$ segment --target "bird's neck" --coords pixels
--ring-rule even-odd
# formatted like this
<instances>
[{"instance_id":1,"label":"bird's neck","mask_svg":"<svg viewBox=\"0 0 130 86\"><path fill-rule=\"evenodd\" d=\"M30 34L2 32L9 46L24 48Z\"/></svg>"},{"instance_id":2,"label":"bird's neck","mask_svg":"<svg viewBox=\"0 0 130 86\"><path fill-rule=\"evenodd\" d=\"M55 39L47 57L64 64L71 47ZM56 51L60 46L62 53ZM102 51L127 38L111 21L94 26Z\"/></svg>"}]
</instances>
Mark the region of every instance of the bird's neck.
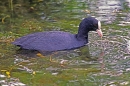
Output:
<instances>
[{"instance_id":1,"label":"bird's neck","mask_svg":"<svg viewBox=\"0 0 130 86\"><path fill-rule=\"evenodd\" d=\"M80 23L79 28L77 35L77 39L82 39L80 40L84 39L88 40L88 33L89 31L86 26L85 26L81 24Z\"/></svg>"},{"instance_id":2,"label":"bird's neck","mask_svg":"<svg viewBox=\"0 0 130 86\"><path fill-rule=\"evenodd\" d=\"M76 34L76 38L79 40L84 40L88 41L88 34L84 35L80 34Z\"/></svg>"}]
</instances>

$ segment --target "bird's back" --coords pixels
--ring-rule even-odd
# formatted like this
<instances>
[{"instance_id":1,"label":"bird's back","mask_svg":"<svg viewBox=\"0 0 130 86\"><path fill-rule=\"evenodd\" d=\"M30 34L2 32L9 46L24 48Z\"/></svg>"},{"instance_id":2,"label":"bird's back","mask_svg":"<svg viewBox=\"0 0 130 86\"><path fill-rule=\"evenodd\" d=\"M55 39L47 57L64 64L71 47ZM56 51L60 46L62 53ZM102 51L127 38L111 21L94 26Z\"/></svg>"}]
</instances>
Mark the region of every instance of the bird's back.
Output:
<instances>
[{"instance_id":1,"label":"bird's back","mask_svg":"<svg viewBox=\"0 0 130 86\"><path fill-rule=\"evenodd\" d=\"M47 32L40 32L32 34L27 35L20 38L13 42L13 44L19 46L24 49L34 50L43 51L52 51L63 50L77 48L85 45L86 43L86 41L79 41L76 39L76 35L75 34L67 33L69 32L55 31L51 31Z\"/></svg>"}]
</instances>

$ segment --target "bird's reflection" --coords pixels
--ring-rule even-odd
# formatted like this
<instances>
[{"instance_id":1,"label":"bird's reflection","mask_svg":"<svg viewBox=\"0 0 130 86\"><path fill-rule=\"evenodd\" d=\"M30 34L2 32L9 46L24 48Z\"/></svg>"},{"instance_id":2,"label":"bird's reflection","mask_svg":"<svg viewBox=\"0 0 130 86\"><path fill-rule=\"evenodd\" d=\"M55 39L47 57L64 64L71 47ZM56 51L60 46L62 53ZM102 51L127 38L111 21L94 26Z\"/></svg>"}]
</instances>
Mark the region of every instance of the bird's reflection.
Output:
<instances>
[{"instance_id":1,"label":"bird's reflection","mask_svg":"<svg viewBox=\"0 0 130 86\"><path fill-rule=\"evenodd\" d=\"M51 52L43 51L45 52L42 51L40 52L36 50L32 50L24 49L19 48L21 49L16 50L16 54L19 55L24 55L26 57L30 58L34 58L38 57L38 54L40 54L44 56L50 55L54 53L55 52Z\"/></svg>"},{"instance_id":2,"label":"bird's reflection","mask_svg":"<svg viewBox=\"0 0 130 86\"><path fill-rule=\"evenodd\" d=\"M43 51L39 52L35 50L29 50L21 49L17 50L17 53L19 56L20 57L27 59L39 57L38 54L39 53L44 56L48 56L46 57L51 56L52 56L52 60L54 58L68 60L72 60L76 58L77 57L81 59L79 60L90 61L88 62L93 61L91 62L95 61L99 63L101 68L101 72L104 72L105 70L104 56L105 54L103 49L99 54L100 55L94 56L93 56L90 54L89 47L88 45L85 46L78 49L70 50L63 51L51 52L47 52ZM24 58L23 56L24 54Z\"/></svg>"},{"instance_id":3,"label":"bird's reflection","mask_svg":"<svg viewBox=\"0 0 130 86\"><path fill-rule=\"evenodd\" d=\"M61 51L50 52L44 51L39 51L41 52L34 50L20 49L19 48L16 52L16 54L28 56L26 57L30 58L34 58L38 57L38 53L39 53L44 56L48 56L53 55L52 57L57 58L65 58L63 59L68 58L72 58L77 57L81 58L81 60L89 61L94 60L98 60L99 56L98 58L98 56L93 56L90 54L89 47L87 44L86 46L84 46L78 49L67 50ZM102 55L100 57L104 57L102 56L103 54L103 53L102 51L100 55Z\"/></svg>"},{"instance_id":4,"label":"bird's reflection","mask_svg":"<svg viewBox=\"0 0 130 86\"><path fill-rule=\"evenodd\" d=\"M101 66L101 72L104 72L105 71L105 67L104 56L105 55L104 51L102 51L99 56L99 59L98 59Z\"/></svg>"},{"instance_id":5,"label":"bird's reflection","mask_svg":"<svg viewBox=\"0 0 130 86\"><path fill-rule=\"evenodd\" d=\"M75 57L79 57L83 60L97 60L97 57L93 58L95 57L92 57L89 51L89 46L87 45L78 49L67 50L61 51L50 52L46 51L39 51L41 52L34 50L20 49L19 48L16 52L16 54L23 55L24 55L31 58L38 57L37 53L38 54L39 53L44 56L52 55L53 53L54 57L59 57L60 59L60 57L64 58L71 57L71 58Z\"/></svg>"},{"instance_id":6,"label":"bird's reflection","mask_svg":"<svg viewBox=\"0 0 130 86\"><path fill-rule=\"evenodd\" d=\"M100 51L99 55L95 56L92 56L89 51L89 46L88 45L86 46L81 48L81 52L80 53L82 60L89 61L98 61L100 65L101 69L101 72L104 72L105 70L105 61L104 60L105 52L104 48Z\"/></svg>"},{"instance_id":7,"label":"bird's reflection","mask_svg":"<svg viewBox=\"0 0 130 86\"><path fill-rule=\"evenodd\" d=\"M91 59L91 56L89 50L89 46L87 45L85 46L80 48L80 50L79 54L82 60L87 60Z\"/></svg>"}]
</instances>

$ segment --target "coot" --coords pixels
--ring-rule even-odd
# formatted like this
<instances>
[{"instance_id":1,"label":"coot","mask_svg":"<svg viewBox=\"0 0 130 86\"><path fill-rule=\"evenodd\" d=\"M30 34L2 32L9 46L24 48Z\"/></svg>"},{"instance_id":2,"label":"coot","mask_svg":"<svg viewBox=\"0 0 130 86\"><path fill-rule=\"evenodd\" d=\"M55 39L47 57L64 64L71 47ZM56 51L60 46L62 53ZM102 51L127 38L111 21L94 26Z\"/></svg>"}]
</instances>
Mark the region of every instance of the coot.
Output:
<instances>
[{"instance_id":1,"label":"coot","mask_svg":"<svg viewBox=\"0 0 130 86\"><path fill-rule=\"evenodd\" d=\"M51 51L66 50L78 48L83 46L88 43L88 32L91 31L97 31L98 35L102 37L103 35L101 29L101 25L100 21L99 21L93 17L86 17L88 18L84 18L81 22L79 26L78 33L76 34L72 34L68 32L58 31L53 31L43 32L39 32L27 35L15 40L13 43L13 44L18 46L22 48L23 49L33 50L42 51Z\"/></svg>"}]
</instances>

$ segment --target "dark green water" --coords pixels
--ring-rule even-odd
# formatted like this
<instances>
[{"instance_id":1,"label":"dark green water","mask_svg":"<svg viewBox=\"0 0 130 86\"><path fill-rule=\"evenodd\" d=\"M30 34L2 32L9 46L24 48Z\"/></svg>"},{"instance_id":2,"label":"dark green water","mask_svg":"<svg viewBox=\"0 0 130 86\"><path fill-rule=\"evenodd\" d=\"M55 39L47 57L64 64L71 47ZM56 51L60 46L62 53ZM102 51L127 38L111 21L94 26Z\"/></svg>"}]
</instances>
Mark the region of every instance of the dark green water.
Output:
<instances>
[{"instance_id":1,"label":"dark green water","mask_svg":"<svg viewBox=\"0 0 130 86\"><path fill-rule=\"evenodd\" d=\"M68 0L33 0L33 2L29 2L25 0L14 0L11 3L11 0L5 1L1 0L0 3L0 20L1 18L0 27L0 86L8 85L7 86L13 85L11 86L130 86L130 1L128 0ZM36 52L27 52L21 53L16 50L20 49L11 44L11 42L20 37L24 35L36 32L55 30L65 31L73 33L77 33L78 26L81 20L89 15L94 16L101 21L102 25L102 30L104 35L102 39L98 36L96 32L89 32L89 42L88 46L83 47L79 49L67 51L63 51L51 53L43 52L44 56ZM52 62L50 62L50 57L52 58Z\"/></svg>"}]
</instances>

